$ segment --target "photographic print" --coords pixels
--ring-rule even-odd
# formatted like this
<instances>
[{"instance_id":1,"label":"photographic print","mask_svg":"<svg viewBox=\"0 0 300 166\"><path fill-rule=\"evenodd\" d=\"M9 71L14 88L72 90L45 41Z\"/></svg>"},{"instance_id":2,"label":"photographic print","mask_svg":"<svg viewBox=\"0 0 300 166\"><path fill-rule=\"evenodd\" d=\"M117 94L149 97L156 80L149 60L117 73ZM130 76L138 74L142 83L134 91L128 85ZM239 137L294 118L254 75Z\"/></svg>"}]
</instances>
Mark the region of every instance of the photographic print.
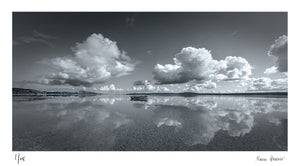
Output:
<instances>
[{"instance_id":1,"label":"photographic print","mask_svg":"<svg viewBox=\"0 0 300 166\"><path fill-rule=\"evenodd\" d=\"M18 151L288 151L288 89L287 12L12 12L13 42L12 133L12 151Z\"/></svg>"}]
</instances>

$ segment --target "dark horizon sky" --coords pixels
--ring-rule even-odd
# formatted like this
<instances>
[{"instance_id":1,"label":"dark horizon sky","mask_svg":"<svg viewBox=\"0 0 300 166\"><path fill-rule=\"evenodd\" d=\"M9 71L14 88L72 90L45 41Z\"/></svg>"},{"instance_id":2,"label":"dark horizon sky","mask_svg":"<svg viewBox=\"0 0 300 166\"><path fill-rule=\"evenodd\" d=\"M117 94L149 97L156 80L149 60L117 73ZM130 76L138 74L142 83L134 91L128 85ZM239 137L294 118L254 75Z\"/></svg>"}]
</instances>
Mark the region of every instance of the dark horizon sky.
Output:
<instances>
[{"instance_id":1,"label":"dark horizon sky","mask_svg":"<svg viewBox=\"0 0 300 166\"><path fill-rule=\"evenodd\" d=\"M116 44L119 50L124 50L126 54L135 64L134 70L130 71L128 75L112 77L100 84L94 84L93 88L111 84L124 89L131 88L134 81L139 80L153 80L154 76L153 71L156 65L174 64L173 59L184 47L205 48L211 51L213 59L220 61L229 56L235 56L245 58L253 68L251 78L265 77L264 71L276 64L276 59L268 56L268 52L272 44L282 35L287 35L287 13L283 12L180 12L171 13L167 12L120 12L107 13L103 12L94 13L86 12L73 13L37 12L13 12L13 81L16 82L28 81L26 82L34 81L56 70L50 65L45 65L45 60L53 59L59 57L71 56L77 43L83 43L92 33L100 34L112 41L116 41ZM281 72L268 76L271 80L285 77ZM58 85L46 86L55 89ZM64 83L64 87L71 86Z\"/></svg>"}]
</instances>

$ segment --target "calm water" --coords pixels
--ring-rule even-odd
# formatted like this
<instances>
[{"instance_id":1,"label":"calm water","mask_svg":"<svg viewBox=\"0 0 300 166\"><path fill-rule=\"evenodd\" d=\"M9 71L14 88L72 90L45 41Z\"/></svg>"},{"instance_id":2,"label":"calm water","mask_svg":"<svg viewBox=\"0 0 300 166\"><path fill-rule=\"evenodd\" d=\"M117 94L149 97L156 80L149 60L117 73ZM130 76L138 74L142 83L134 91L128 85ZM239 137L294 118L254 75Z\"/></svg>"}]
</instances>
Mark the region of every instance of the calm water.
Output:
<instances>
[{"instance_id":1,"label":"calm water","mask_svg":"<svg viewBox=\"0 0 300 166\"><path fill-rule=\"evenodd\" d=\"M130 96L121 95L113 96L80 97L58 97L41 100L27 100L13 99L13 151L53 151L80 151L84 150L95 151L116 151L131 150L138 151L142 150L149 151L155 150L160 151L185 151L189 150L200 151L270 151L278 151L287 150L287 98L232 97L226 96L171 97L157 96L148 96L148 101L130 101Z\"/></svg>"}]
</instances>

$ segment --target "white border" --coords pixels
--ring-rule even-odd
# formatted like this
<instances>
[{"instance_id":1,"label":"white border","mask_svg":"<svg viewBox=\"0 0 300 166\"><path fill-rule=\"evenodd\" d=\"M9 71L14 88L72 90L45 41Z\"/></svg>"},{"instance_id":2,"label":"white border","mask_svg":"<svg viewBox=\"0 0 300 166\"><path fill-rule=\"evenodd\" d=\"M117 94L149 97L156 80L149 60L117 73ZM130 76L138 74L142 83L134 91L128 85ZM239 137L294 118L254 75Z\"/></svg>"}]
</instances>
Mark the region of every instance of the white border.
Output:
<instances>
[{"instance_id":1,"label":"white border","mask_svg":"<svg viewBox=\"0 0 300 166\"><path fill-rule=\"evenodd\" d=\"M1 131L1 156L0 161L1 165L17 165L14 156L17 152L12 152L12 103L11 98L12 76L12 11L288 11L289 63L288 128L288 152L19 152L26 157L26 161L20 165L40 166L67 165L161 165L221 165L225 164L236 165L297 165L299 162L297 153L299 148L298 119L299 111L297 105L298 100L297 96L299 91L299 70L297 67L299 60L298 46L299 32L299 4L285 1L274 0L270 1L254 0L249 1L233 0L220 1L212 0L198 1L200 0L182 0L178 2L173 1L153 0L146 1L136 0L108 0L104 1L94 0L75 1L49 0L44 1L38 0L11 0L1 4L1 32L1 58L1 69L2 73L1 84L1 105ZM275 156L285 157L284 162L256 162L256 156L269 157L272 155Z\"/></svg>"}]
</instances>

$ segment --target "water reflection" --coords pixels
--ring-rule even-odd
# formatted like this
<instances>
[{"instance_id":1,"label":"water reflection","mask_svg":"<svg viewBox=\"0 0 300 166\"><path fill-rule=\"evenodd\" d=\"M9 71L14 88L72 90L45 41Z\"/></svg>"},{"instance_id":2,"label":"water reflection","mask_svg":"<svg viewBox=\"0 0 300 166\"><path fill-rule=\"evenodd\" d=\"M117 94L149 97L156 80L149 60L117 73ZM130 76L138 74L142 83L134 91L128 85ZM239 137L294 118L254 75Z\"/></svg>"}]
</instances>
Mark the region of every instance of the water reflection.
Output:
<instances>
[{"instance_id":1,"label":"water reflection","mask_svg":"<svg viewBox=\"0 0 300 166\"><path fill-rule=\"evenodd\" d=\"M182 138L185 143L189 145L202 144L206 145L214 138L214 134L219 130L223 130L228 131L229 136L242 136L247 133L249 133L254 124L254 120L253 116L247 112L242 112L238 110L225 110L223 111L211 110L206 107L200 106L193 109L185 106L172 106L160 105L155 108L154 109L157 128L163 125L170 126L176 126L176 132L180 132L179 135L183 136Z\"/></svg>"},{"instance_id":2,"label":"water reflection","mask_svg":"<svg viewBox=\"0 0 300 166\"><path fill-rule=\"evenodd\" d=\"M189 97L165 96L148 96L147 101L131 101L129 96L119 95L117 96L99 96L83 98L70 97L62 98L53 98L45 100L25 101L18 100L13 102L13 150L287 150L287 98L270 98L203 96Z\"/></svg>"},{"instance_id":3,"label":"water reflection","mask_svg":"<svg viewBox=\"0 0 300 166\"><path fill-rule=\"evenodd\" d=\"M131 120L124 114L117 111L113 112L105 108L105 106L97 103L100 100L88 99L84 98L79 100L75 98L68 100L59 100L55 99L40 101L36 103L22 103L23 107L19 108L20 104L14 104L14 114L18 111L23 111L18 113L17 117L14 115L14 141L19 142L18 148L21 150L108 150L114 144L115 134L113 131L123 126L131 123ZM23 119L22 124L17 120ZM31 147L31 144L39 146ZM103 99L104 103L109 100ZM97 139L98 143L94 144ZM24 111L28 111L25 115ZM38 126L34 125L37 122Z\"/></svg>"},{"instance_id":4,"label":"water reflection","mask_svg":"<svg viewBox=\"0 0 300 166\"><path fill-rule=\"evenodd\" d=\"M217 96L209 97L198 96L198 97L189 98L173 97L155 97L148 99L148 102L144 106L145 109L154 109L157 128L163 125L170 126L175 126L175 131L180 133L181 137L186 144L191 145L202 144L207 145L214 137L215 133L221 130L227 131L228 135L234 137L240 137L250 132L255 123L254 118L257 113L264 114L268 122L273 123L278 127L284 119L286 119L287 104L286 99L266 99L262 98L218 97ZM275 112L281 112L280 117L276 116Z\"/></svg>"}]
</instances>

